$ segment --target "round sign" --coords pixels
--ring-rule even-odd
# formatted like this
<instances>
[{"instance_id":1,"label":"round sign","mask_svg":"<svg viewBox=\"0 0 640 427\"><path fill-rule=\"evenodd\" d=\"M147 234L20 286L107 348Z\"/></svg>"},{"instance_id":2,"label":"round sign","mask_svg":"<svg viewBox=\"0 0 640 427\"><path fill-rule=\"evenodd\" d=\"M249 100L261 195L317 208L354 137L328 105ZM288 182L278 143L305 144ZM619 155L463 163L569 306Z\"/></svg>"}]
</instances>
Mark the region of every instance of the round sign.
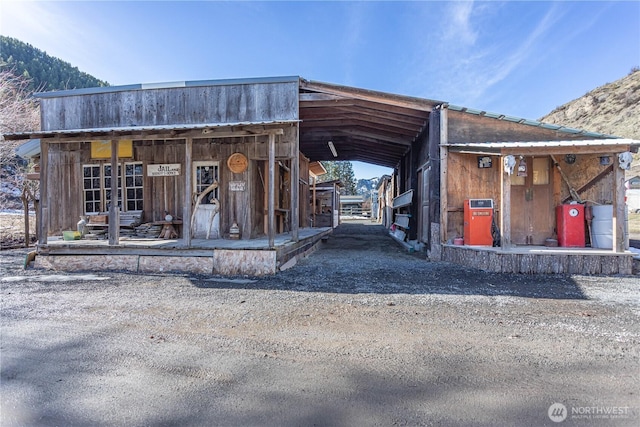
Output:
<instances>
[{"instance_id":1,"label":"round sign","mask_svg":"<svg viewBox=\"0 0 640 427\"><path fill-rule=\"evenodd\" d=\"M229 157L227 161L227 165L233 173L242 173L247 169L248 163L247 157L241 153L234 153Z\"/></svg>"}]
</instances>

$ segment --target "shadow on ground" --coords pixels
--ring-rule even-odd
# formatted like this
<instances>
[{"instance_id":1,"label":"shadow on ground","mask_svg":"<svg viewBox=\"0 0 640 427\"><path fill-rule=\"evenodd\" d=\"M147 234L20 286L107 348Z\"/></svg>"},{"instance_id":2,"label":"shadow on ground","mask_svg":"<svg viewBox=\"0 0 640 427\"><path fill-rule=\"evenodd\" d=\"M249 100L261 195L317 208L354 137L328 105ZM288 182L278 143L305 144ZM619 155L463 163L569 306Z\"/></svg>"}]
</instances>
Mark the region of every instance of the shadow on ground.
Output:
<instances>
[{"instance_id":1,"label":"shadow on ground","mask_svg":"<svg viewBox=\"0 0 640 427\"><path fill-rule=\"evenodd\" d=\"M290 269L272 276L247 280L201 277L192 277L193 285L203 288L225 288L274 289L295 291L360 294L364 293L387 294L456 294L460 295L511 296L534 298L569 299L587 299L579 286L569 275L531 275L492 273L448 263L427 261L425 254L408 252L391 238L383 226L374 224L342 223L319 249Z\"/></svg>"}]
</instances>

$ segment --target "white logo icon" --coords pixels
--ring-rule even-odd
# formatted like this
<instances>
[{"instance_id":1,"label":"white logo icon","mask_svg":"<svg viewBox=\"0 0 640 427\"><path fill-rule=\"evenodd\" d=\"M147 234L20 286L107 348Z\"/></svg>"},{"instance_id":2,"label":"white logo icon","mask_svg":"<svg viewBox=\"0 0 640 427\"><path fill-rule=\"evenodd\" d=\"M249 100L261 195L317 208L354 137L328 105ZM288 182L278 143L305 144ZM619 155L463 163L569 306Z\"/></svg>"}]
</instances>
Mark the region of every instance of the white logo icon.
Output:
<instances>
[{"instance_id":1,"label":"white logo icon","mask_svg":"<svg viewBox=\"0 0 640 427\"><path fill-rule=\"evenodd\" d=\"M567 408L561 403L553 403L548 410L548 415L550 419L554 422L559 423L563 421L567 418Z\"/></svg>"}]
</instances>

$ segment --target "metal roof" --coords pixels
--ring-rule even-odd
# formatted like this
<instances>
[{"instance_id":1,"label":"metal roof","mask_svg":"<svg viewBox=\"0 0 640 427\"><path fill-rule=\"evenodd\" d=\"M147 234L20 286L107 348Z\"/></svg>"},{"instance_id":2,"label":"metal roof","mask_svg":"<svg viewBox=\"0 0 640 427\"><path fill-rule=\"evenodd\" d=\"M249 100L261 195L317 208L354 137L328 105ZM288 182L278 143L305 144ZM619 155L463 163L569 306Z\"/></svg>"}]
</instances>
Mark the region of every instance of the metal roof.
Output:
<instances>
[{"instance_id":1,"label":"metal roof","mask_svg":"<svg viewBox=\"0 0 640 427\"><path fill-rule=\"evenodd\" d=\"M615 136L605 134L567 127L561 125L551 124L525 118L496 113L489 112L445 103L444 105L450 110L475 115L522 124L572 134L579 134L585 136L597 138L616 138Z\"/></svg>"},{"instance_id":2,"label":"metal roof","mask_svg":"<svg viewBox=\"0 0 640 427\"><path fill-rule=\"evenodd\" d=\"M260 128L252 132L251 127L260 126L269 126L286 125L294 123L298 123L298 120L282 120L280 121L248 122L226 123L191 124L169 125L145 126L133 126L100 128L44 131L36 131L6 134L3 136L8 140L40 139L53 138L76 137L99 138L103 137L107 139L114 136L135 138L144 136L145 133L172 132L176 133L175 137L179 138L182 133L195 130L202 130L205 135L208 129L235 128L241 128L237 132L246 131L249 133L260 134Z\"/></svg>"},{"instance_id":3,"label":"metal roof","mask_svg":"<svg viewBox=\"0 0 640 427\"><path fill-rule=\"evenodd\" d=\"M449 148L453 151L476 153L485 153L498 154L504 149L512 150L523 149L565 148L584 147L624 147L640 145L640 141L630 139L616 138L610 138L606 139L572 140L546 141L517 141L495 142L473 143L454 143L440 144Z\"/></svg>"},{"instance_id":4,"label":"metal roof","mask_svg":"<svg viewBox=\"0 0 640 427\"><path fill-rule=\"evenodd\" d=\"M394 94L302 79L298 76L282 76L280 77L188 81L149 84L140 84L39 93L34 96L47 98L152 89L249 84L297 83L299 87L300 151L312 161L353 160L389 167L396 167L415 142L427 128L429 116L434 109L440 107L469 114L562 132L587 138L605 138L589 144L612 145L602 142L616 137L521 118L453 105L440 101ZM161 132L173 132L177 138L188 132L225 127L287 124L295 121L253 123L219 123L154 126L136 126L93 129L80 129L48 132L38 131L4 135L8 139L57 138L88 138L101 139L149 136ZM537 142L515 142L449 145L453 150L492 150L497 153L504 148L558 147L580 145L589 145L584 141L541 141ZM626 144L616 139L616 144Z\"/></svg>"},{"instance_id":5,"label":"metal roof","mask_svg":"<svg viewBox=\"0 0 640 427\"><path fill-rule=\"evenodd\" d=\"M23 158L29 158L37 156L40 154L40 139L30 139L30 140L22 144L15 149L15 154Z\"/></svg>"},{"instance_id":6,"label":"metal roof","mask_svg":"<svg viewBox=\"0 0 640 427\"><path fill-rule=\"evenodd\" d=\"M34 96L40 98L51 98L69 96L88 95L102 93L110 93L136 90L155 89L207 86L217 86L247 84L293 83L297 83L301 78L298 76L280 76L276 77L251 78L239 79L202 80L190 81L165 82L157 83L144 83L127 85L98 87L67 90L35 93Z\"/></svg>"}]
</instances>

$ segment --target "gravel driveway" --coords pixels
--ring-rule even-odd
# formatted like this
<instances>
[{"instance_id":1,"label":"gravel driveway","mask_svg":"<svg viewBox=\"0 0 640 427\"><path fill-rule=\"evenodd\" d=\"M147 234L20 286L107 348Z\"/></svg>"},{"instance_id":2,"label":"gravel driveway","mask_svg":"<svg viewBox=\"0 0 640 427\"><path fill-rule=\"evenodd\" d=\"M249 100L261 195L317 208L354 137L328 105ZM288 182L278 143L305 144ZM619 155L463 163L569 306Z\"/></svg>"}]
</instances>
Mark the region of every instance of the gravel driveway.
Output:
<instances>
[{"instance_id":1,"label":"gravel driveway","mask_svg":"<svg viewBox=\"0 0 640 427\"><path fill-rule=\"evenodd\" d=\"M184 275L147 276L115 273L56 273L22 268L24 250L0 252L1 316L1 419L1 426L152 426L219 425L223 426L510 425L578 425L640 425L640 285L638 277L538 276L492 274L444 263L429 262L398 247L380 226L347 223L340 226L320 250L287 271L265 278L230 278Z\"/></svg>"}]
</instances>

